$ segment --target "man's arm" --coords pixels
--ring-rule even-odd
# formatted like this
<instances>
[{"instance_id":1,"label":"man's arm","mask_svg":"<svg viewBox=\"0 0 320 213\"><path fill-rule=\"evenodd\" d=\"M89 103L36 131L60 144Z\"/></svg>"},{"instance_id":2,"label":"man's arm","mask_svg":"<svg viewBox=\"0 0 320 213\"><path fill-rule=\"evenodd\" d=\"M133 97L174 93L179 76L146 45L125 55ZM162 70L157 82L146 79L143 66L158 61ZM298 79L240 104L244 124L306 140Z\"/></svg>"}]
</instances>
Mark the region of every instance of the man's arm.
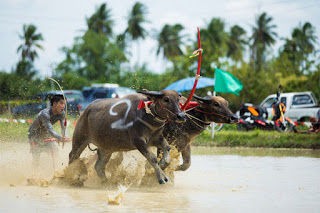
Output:
<instances>
[{"instance_id":1,"label":"man's arm","mask_svg":"<svg viewBox=\"0 0 320 213\"><path fill-rule=\"evenodd\" d=\"M47 130L52 137L56 138L61 141L64 138L58 134L53 128L53 126L50 121L50 116L46 115L42 115L40 118L41 122L43 125Z\"/></svg>"},{"instance_id":2,"label":"man's arm","mask_svg":"<svg viewBox=\"0 0 320 213\"><path fill-rule=\"evenodd\" d=\"M64 126L64 122L62 118L60 121L60 123L62 136L65 137L66 136L65 131L66 133L66 127Z\"/></svg>"}]
</instances>

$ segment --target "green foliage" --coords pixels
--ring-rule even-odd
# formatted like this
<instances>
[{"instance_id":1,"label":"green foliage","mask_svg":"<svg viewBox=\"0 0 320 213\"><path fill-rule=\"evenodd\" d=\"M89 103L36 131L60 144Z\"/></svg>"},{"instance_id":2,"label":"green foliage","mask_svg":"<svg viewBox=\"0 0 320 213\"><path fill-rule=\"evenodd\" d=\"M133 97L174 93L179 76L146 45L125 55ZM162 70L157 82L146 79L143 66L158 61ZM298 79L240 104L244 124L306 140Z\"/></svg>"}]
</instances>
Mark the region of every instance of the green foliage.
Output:
<instances>
[{"instance_id":1,"label":"green foliage","mask_svg":"<svg viewBox=\"0 0 320 213\"><path fill-rule=\"evenodd\" d=\"M45 83L45 81L42 81L38 79L32 80L28 80L13 73L10 73L0 72L0 94L1 100L26 99L31 96L40 91L45 91L48 89L50 89L50 85Z\"/></svg>"},{"instance_id":2,"label":"green foliage","mask_svg":"<svg viewBox=\"0 0 320 213\"><path fill-rule=\"evenodd\" d=\"M18 76L22 77L28 80L30 80L36 75L37 71L34 67L33 62L23 59L17 63L17 64L15 72Z\"/></svg>"},{"instance_id":3,"label":"green foliage","mask_svg":"<svg viewBox=\"0 0 320 213\"><path fill-rule=\"evenodd\" d=\"M80 77L88 79L89 81L110 82L118 82L120 78L120 64L126 61L126 57L123 52L118 46L118 45L110 41L105 35L94 32L95 31L88 30L83 37L77 39L75 45L70 49L64 47L64 51L66 54L66 59L59 64L58 63L56 71L60 76L67 72L76 73Z\"/></svg>"},{"instance_id":4,"label":"green foliage","mask_svg":"<svg viewBox=\"0 0 320 213\"><path fill-rule=\"evenodd\" d=\"M236 25L226 29L227 23L217 17L212 17L208 23L201 29L201 39L203 50L203 56L201 76L214 77L214 67L218 67L231 73L240 79L244 87L239 97L231 94L219 94L228 100L233 111L237 111L241 103L248 102L258 104L268 95L275 92L279 84L283 85L285 92L312 90L318 99L320 98L320 68L319 53L316 49L317 40L315 27L309 22L299 25L293 29L289 38L284 38L284 45L278 49L279 54L267 56L268 50L274 43L277 36L273 22L273 18L263 12L257 18L251 32L245 32L241 26ZM114 83L138 89L161 90L173 82L189 76L194 76L197 68L197 58L190 59L189 55L197 48L197 38L196 33L190 38L183 33L184 27L178 23L171 25L160 26L151 37L157 41L156 55L162 55L174 65L158 75L145 64L133 67L128 66L128 58L132 57L127 47L136 40L147 38L148 34L142 26L149 21L146 19L147 9L143 4L136 2L129 13L126 31L115 37L113 30L114 21L111 16L112 12L106 3L101 4L91 16L86 19L87 27L82 33L75 38L72 45L61 49L65 56L63 60L55 64L53 77L59 81L64 89L80 89L94 82ZM43 48L40 43L43 39L42 34L37 32L37 27L31 24L23 26L23 32L20 36L23 42L18 49L21 59L17 64L13 74L0 73L0 96L1 100L25 99L39 92L54 89L51 81L34 78L37 71L32 62L38 57L37 51ZM208 91L214 88L204 88L196 91L198 95L205 96ZM246 62L246 57L250 54L250 61ZM189 96L189 90L183 94Z\"/></svg>"},{"instance_id":5,"label":"green foliage","mask_svg":"<svg viewBox=\"0 0 320 213\"><path fill-rule=\"evenodd\" d=\"M319 102L320 105L320 73L320 63L317 67L317 71L310 73L306 76L308 80L306 84L304 84L304 87L309 91L313 91Z\"/></svg>"},{"instance_id":6,"label":"green foliage","mask_svg":"<svg viewBox=\"0 0 320 213\"><path fill-rule=\"evenodd\" d=\"M62 76L61 81L61 85L63 85L63 89L75 89L80 90L85 86L89 86L89 81L85 78L77 75L77 73L64 73Z\"/></svg>"},{"instance_id":7,"label":"green foliage","mask_svg":"<svg viewBox=\"0 0 320 213\"><path fill-rule=\"evenodd\" d=\"M161 87L161 77L159 74L155 74L147 70L145 66L142 66L141 68L134 72L127 72L122 76L121 85L129 87L136 89L145 89L158 91L156 90L160 90L164 87Z\"/></svg>"}]
</instances>

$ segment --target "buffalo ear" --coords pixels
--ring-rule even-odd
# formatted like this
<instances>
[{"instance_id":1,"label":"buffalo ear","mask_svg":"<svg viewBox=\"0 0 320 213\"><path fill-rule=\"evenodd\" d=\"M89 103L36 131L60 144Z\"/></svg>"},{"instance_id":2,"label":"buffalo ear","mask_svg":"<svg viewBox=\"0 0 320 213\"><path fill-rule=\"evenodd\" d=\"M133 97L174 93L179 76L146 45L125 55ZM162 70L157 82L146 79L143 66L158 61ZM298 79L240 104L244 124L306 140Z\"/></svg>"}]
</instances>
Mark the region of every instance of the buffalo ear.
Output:
<instances>
[{"instance_id":1,"label":"buffalo ear","mask_svg":"<svg viewBox=\"0 0 320 213\"><path fill-rule=\"evenodd\" d=\"M163 96L164 94L160 91L161 92L157 91L151 91L145 90L141 90L137 92L145 95L151 98L159 98Z\"/></svg>"},{"instance_id":2,"label":"buffalo ear","mask_svg":"<svg viewBox=\"0 0 320 213\"><path fill-rule=\"evenodd\" d=\"M193 97L197 100L202 102L208 104L212 103L212 101L210 97L208 96L207 96L203 98L198 96L194 94Z\"/></svg>"}]
</instances>

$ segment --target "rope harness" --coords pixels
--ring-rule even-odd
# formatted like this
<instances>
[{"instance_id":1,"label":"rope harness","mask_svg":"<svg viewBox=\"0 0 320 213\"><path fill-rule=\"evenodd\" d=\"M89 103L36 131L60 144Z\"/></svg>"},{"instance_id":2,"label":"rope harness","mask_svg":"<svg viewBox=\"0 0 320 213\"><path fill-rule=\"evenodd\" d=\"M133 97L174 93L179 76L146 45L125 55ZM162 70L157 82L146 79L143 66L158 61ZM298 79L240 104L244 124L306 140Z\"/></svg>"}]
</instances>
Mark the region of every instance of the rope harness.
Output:
<instances>
[{"instance_id":1,"label":"rope harness","mask_svg":"<svg viewBox=\"0 0 320 213\"><path fill-rule=\"evenodd\" d=\"M165 118L163 118L158 114L156 109L157 105L153 104L155 105L151 105L154 103L152 101L149 108L148 104L145 105L145 107L146 113L152 115L156 121L162 123L166 122L167 119ZM159 104L162 110L162 108L163 108L160 102ZM152 107L153 106L155 107Z\"/></svg>"},{"instance_id":2,"label":"rope harness","mask_svg":"<svg viewBox=\"0 0 320 213\"><path fill-rule=\"evenodd\" d=\"M212 115L216 115L224 118L226 118L230 117L223 114L214 112L207 112L197 108L199 106L194 106L196 107L188 108L190 109L186 110L186 114L195 125L202 129L206 128L204 127L205 126L211 125L209 124L212 122L207 122L200 119L188 113L187 112L194 109L196 111L200 112L204 114ZM204 126L203 125L202 127L199 123L195 122L197 121L203 124Z\"/></svg>"}]
</instances>

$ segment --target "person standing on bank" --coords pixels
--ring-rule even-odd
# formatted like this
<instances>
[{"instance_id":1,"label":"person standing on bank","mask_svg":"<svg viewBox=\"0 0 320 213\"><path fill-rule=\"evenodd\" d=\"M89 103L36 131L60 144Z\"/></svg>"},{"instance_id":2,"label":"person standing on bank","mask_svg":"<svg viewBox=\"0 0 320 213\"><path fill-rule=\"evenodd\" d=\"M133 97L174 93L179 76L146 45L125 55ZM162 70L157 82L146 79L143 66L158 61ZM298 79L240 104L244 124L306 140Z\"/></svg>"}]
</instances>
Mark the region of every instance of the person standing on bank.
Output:
<instances>
[{"instance_id":1,"label":"person standing on bank","mask_svg":"<svg viewBox=\"0 0 320 213\"><path fill-rule=\"evenodd\" d=\"M58 158L58 146L57 141L62 142L67 142L71 139L64 136L65 128L64 123L66 102L62 94L54 94L50 99L50 107L46 108L39 112L35 119L29 128L28 135L30 146L30 151L32 155L32 164L33 168L37 171L39 167L39 161L41 152L46 152L52 156L53 168L55 172L57 156ZM53 128L53 126L58 120L60 123L62 136L57 133Z\"/></svg>"}]
</instances>

